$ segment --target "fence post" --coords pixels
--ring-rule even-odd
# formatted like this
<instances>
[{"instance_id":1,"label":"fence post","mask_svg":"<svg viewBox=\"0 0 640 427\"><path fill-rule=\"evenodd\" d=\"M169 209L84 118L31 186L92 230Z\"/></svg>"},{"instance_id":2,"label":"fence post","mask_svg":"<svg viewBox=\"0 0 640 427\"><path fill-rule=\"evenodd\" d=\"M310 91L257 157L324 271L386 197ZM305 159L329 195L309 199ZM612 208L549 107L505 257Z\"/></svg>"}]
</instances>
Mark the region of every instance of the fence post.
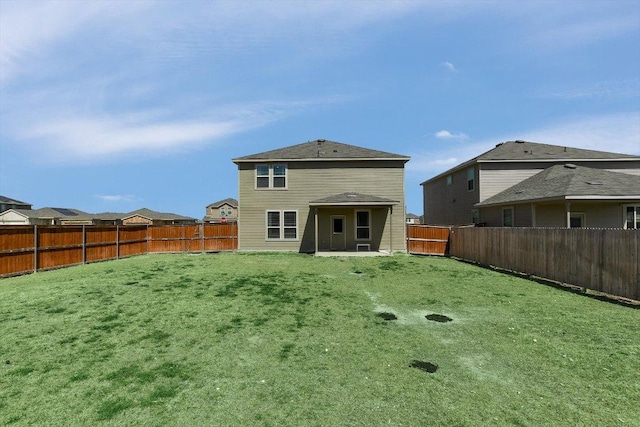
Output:
<instances>
[{"instance_id":1,"label":"fence post","mask_svg":"<svg viewBox=\"0 0 640 427\"><path fill-rule=\"evenodd\" d=\"M120 238L119 240L120 234L120 228L118 224L116 224L116 259L119 259L120 251L119 244Z\"/></svg>"},{"instance_id":2,"label":"fence post","mask_svg":"<svg viewBox=\"0 0 640 427\"><path fill-rule=\"evenodd\" d=\"M200 242L201 252L204 252L204 229L205 231L204 223L203 223L199 225L200 231Z\"/></svg>"},{"instance_id":3,"label":"fence post","mask_svg":"<svg viewBox=\"0 0 640 427\"><path fill-rule=\"evenodd\" d=\"M149 232L149 224L146 224L146 254L149 254L149 239L150 241Z\"/></svg>"},{"instance_id":4,"label":"fence post","mask_svg":"<svg viewBox=\"0 0 640 427\"><path fill-rule=\"evenodd\" d=\"M82 263L83 265L86 264L86 225L83 224L82 227Z\"/></svg>"},{"instance_id":5,"label":"fence post","mask_svg":"<svg viewBox=\"0 0 640 427\"><path fill-rule=\"evenodd\" d=\"M38 237L38 229L37 225L38 224L34 225L34 256L33 269L34 273L36 273L38 269L38 244L39 246Z\"/></svg>"}]
</instances>

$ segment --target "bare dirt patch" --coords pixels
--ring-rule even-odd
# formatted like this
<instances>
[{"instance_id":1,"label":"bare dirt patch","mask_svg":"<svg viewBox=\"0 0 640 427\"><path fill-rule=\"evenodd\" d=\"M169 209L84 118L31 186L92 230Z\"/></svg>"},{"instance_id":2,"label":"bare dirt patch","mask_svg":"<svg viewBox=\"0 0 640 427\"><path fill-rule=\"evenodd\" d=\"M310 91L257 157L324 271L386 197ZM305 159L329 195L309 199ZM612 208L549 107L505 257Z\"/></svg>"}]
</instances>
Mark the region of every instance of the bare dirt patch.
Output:
<instances>
[{"instance_id":1,"label":"bare dirt patch","mask_svg":"<svg viewBox=\"0 0 640 427\"><path fill-rule=\"evenodd\" d=\"M377 316L383 319L388 321L393 320L397 320L397 316L395 314L387 312L379 312L381 313L377 313Z\"/></svg>"},{"instance_id":2,"label":"bare dirt patch","mask_svg":"<svg viewBox=\"0 0 640 427\"><path fill-rule=\"evenodd\" d=\"M428 373L435 373L439 366L430 362L415 360L414 360L410 363L409 367L416 368Z\"/></svg>"},{"instance_id":3,"label":"bare dirt patch","mask_svg":"<svg viewBox=\"0 0 640 427\"><path fill-rule=\"evenodd\" d=\"M430 314L425 316L426 319L432 321L443 323L449 322L453 320L449 317L444 315L438 314Z\"/></svg>"}]
</instances>

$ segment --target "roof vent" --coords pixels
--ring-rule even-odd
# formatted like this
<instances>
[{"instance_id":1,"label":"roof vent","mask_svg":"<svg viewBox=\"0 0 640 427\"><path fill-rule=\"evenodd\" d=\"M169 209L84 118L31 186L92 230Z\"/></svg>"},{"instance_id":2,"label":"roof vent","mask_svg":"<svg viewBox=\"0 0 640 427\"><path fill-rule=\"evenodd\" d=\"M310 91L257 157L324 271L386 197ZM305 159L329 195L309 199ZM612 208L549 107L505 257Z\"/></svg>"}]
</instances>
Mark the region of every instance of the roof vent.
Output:
<instances>
[{"instance_id":1,"label":"roof vent","mask_svg":"<svg viewBox=\"0 0 640 427\"><path fill-rule=\"evenodd\" d=\"M501 143L496 144L496 147L498 147L502 145L503 145L502 141Z\"/></svg>"},{"instance_id":2,"label":"roof vent","mask_svg":"<svg viewBox=\"0 0 640 427\"><path fill-rule=\"evenodd\" d=\"M516 140L515 143L517 143L521 144L527 142L523 140Z\"/></svg>"},{"instance_id":3,"label":"roof vent","mask_svg":"<svg viewBox=\"0 0 640 427\"><path fill-rule=\"evenodd\" d=\"M317 141L320 143L327 141L324 139L318 139Z\"/></svg>"},{"instance_id":4,"label":"roof vent","mask_svg":"<svg viewBox=\"0 0 640 427\"><path fill-rule=\"evenodd\" d=\"M356 194L347 194L346 196L350 198L354 198L357 197Z\"/></svg>"},{"instance_id":5,"label":"roof vent","mask_svg":"<svg viewBox=\"0 0 640 427\"><path fill-rule=\"evenodd\" d=\"M565 164L564 167L568 169L575 169L578 167L574 164Z\"/></svg>"},{"instance_id":6,"label":"roof vent","mask_svg":"<svg viewBox=\"0 0 640 427\"><path fill-rule=\"evenodd\" d=\"M589 182L585 182L589 185L603 185L603 183L602 182L594 181L587 181Z\"/></svg>"}]
</instances>

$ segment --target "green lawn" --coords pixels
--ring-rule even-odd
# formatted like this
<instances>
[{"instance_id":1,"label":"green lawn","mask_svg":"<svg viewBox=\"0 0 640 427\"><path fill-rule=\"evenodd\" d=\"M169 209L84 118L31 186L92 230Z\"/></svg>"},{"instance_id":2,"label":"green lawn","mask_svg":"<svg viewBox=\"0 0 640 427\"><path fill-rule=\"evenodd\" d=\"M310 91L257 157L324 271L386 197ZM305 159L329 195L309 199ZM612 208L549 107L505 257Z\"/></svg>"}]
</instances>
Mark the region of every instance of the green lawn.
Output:
<instances>
[{"instance_id":1,"label":"green lawn","mask_svg":"<svg viewBox=\"0 0 640 427\"><path fill-rule=\"evenodd\" d=\"M483 426L488 425L563 426L640 426L640 310L590 298L448 259L402 255L374 258L322 258L296 254L148 255L0 280L0 425L287 426ZM437 364L437 372L429 373L410 366L415 361ZM452 321L444 323L427 320L427 314L447 315ZM384 320L377 313L395 314L398 320Z\"/></svg>"}]
</instances>

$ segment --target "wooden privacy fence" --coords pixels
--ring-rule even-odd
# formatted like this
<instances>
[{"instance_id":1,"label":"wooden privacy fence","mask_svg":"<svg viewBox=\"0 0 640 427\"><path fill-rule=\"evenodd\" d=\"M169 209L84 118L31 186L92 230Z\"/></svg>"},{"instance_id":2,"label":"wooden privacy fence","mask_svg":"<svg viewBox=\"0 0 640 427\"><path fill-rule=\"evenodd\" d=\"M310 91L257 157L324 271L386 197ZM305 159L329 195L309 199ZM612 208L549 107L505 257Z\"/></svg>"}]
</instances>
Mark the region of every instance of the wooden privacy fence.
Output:
<instances>
[{"instance_id":1,"label":"wooden privacy fence","mask_svg":"<svg viewBox=\"0 0 640 427\"><path fill-rule=\"evenodd\" d=\"M217 252L237 249L237 223L223 224L177 225L161 226L146 225L112 226L41 226L33 225L0 227L0 276L12 275L53 268L156 252Z\"/></svg>"},{"instance_id":2,"label":"wooden privacy fence","mask_svg":"<svg viewBox=\"0 0 640 427\"><path fill-rule=\"evenodd\" d=\"M436 255L444 255L448 254L448 249L450 233L450 227L440 227L421 225L407 225L407 251L413 254Z\"/></svg>"},{"instance_id":3,"label":"wooden privacy fence","mask_svg":"<svg viewBox=\"0 0 640 427\"><path fill-rule=\"evenodd\" d=\"M640 230L602 229L553 229L531 228L470 228L452 228L450 239L450 255L458 258L551 280L635 300L640 300Z\"/></svg>"}]
</instances>

